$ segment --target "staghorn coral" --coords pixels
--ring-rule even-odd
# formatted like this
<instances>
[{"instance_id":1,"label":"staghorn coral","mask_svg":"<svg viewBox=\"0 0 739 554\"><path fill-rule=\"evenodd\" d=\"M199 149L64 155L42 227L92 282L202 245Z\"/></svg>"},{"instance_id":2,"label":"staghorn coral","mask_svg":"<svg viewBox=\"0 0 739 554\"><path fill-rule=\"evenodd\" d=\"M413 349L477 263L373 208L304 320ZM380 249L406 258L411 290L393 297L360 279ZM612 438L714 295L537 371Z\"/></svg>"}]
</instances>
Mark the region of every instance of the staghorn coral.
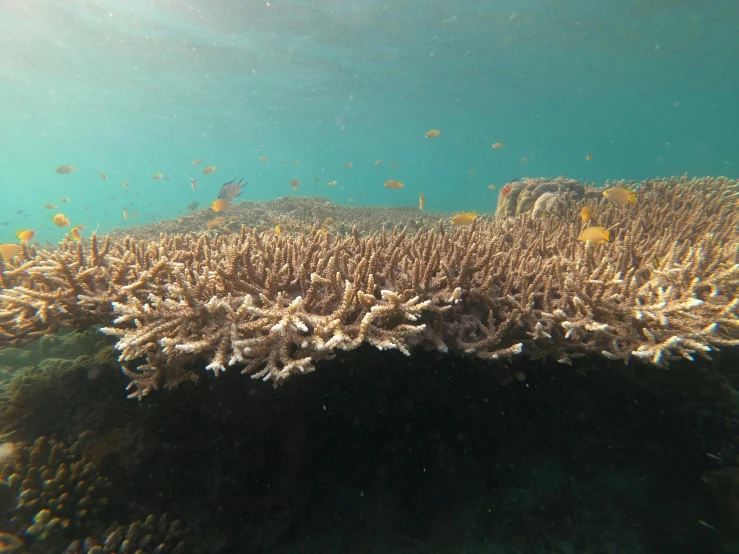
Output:
<instances>
[{"instance_id":1,"label":"staghorn coral","mask_svg":"<svg viewBox=\"0 0 739 554\"><path fill-rule=\"evenodd\" d=\"M63 324L81 327L92 324L105 325L104 332L118 337L117 347L135 398L195 377L187 368L202 358L216 374L231 365L243 366L243 372L279 383L288 376L313 370L316 362L365 343L406 353L417 344L443 352L452 349L485 359L509 358L523 352L545 352L563 363L592 352L623 362L635 358L661 367L678 358L709 357L714 348L739 345L739 245L736 182L724 178L695 180L671 178L640 183L637 204L621 207L591 198L577 202L571 190L550 217L533 219L528 213L454 230L386 231L363 237L358 231L333 237L316 228L302 236L274 236L243 228L239 234L216 236L205 234L163 235L156 241L96 239L83 244L67 241L52 249L26 248L18 261L3 268L3 290L0 294L0 346L17 346ZM582 224L577 214L585 202L595 208L597 223L612 229L612 243L594 246L577 240ZM550 192L549 182L521 186L532 191Z\"/></svg>"}]
</instances>

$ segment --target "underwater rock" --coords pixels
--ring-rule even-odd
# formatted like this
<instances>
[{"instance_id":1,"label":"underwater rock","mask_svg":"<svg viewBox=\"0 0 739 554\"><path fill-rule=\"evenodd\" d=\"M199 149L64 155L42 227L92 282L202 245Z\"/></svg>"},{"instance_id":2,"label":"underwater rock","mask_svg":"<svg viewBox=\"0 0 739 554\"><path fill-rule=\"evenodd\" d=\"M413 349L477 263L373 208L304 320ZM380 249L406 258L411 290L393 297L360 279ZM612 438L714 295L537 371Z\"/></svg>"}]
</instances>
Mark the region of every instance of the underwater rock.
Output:
<instances>
[{"instance_id":1,"label":"underwater rock","mask_svg":"<svg viewBox=\"0 0 739 554\"><path fill-rule=\"evenodd\" d=\"M558 177L553 179L543 178L526 179L509 183L500 190L495 214L496 218L514 217L519 214L533 210L537 200L546 193L552 193L558 196L568 192L575 200L583 199L585 192L585 187L577 181L563 177Z\"/></svg>"}]
</instances>

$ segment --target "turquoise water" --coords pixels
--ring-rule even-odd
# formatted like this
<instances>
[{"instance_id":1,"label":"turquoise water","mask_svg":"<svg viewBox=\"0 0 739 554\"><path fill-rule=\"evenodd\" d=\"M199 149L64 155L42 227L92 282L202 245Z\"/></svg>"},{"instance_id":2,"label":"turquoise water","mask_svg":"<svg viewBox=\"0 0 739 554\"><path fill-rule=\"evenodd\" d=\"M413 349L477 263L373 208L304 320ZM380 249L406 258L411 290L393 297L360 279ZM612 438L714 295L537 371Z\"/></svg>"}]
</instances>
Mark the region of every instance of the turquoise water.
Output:
<instances>
[{"instance_id":1,"label":"turquoise water","mask_svg":"<svg viewBox=\"0 0 739 554\"><path fill-rule=\"evenodd\" d=\"M736 133L738 126L739 3L730 1L648 0L529 0L493 2L285 0L243 2L103 1L0 0L0 140L1 242L14 241L18 228L35 228L38 240L56 242L65 234L51 223L51 216L62 210L73 224L106 230L177 216L194 200L207 207L223 183L235 176L250 181L240 199L263 200L290 194L289 180L301 179L300 195L323 195L339 203L416 205L419 192L425 193L427 210L494 210L497 194L487 189L516 177L565 175L598 182L615 178L636 179L679 174L738 176ZM65 163L79 168L71 175L56 175L54 168ZM389 190L381 184L391 178L405 182L404 190ZM440 128L439 138L425 139L426 131ZM199 173L207 165L218 166L212 176ZM198 179L197 193L190 188L189 177ZM151 180L160 171L171 180ZM504 142L505 148L492 150L492 142ZM60 204L57 210L44 209L46 203ZM140 215L122 219L122 210ZM198 157L204 166L190 165Z\"/></svg>"}]
</instances>

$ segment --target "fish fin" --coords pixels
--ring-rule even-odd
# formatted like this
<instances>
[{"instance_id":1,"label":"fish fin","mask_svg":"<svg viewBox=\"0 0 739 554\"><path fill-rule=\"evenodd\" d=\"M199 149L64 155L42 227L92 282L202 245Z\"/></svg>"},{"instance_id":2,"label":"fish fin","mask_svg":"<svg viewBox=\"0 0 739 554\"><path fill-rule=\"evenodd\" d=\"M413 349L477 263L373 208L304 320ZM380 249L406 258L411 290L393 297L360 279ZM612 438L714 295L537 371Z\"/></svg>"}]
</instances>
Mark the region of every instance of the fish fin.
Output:
<instances>
[{"instance_id":1,"label":"fish fin","mask_svg":"<svg viewBox=\"0 0 739 554\"><path fill-rule=\"evenodd\" d=\"M610 242L610 230L606 230L603 235L606 241L609 242Z\"/></svg>"}]
</instances>

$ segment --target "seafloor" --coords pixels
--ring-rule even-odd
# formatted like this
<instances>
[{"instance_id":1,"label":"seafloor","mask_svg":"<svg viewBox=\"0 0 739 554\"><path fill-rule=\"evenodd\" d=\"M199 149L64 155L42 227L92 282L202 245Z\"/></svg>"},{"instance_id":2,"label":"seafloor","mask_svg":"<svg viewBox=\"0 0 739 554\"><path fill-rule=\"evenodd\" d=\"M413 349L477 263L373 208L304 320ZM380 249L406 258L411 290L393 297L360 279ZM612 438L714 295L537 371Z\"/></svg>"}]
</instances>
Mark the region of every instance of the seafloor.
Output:
<instances>
[{"instance_id":1,"label":"seafloor","mask_svg":"<svg viewBox=\"0 0 739 554\"><path fill-rule=\"evenodd\" d=\"M739 552L739 476L731 466L737 463L739 352L728 349L708 360L678 361L666 369L584 356L568 367L546 357L495 363L416 349L410 357L365 346L320 363L315 373L290 380L278 389L230 370L216 377L209 371L175 390L157 390L140 401L126 399L127 380L116 361L115 340L91 329L84 332L62 331L23 348L0 350L0 462L7 462L0 497L0 552L53 553L135 552L139 553L414 554L690 553ZM345 209L315 198L304 202L301 214L291 198L241 209L252 227L287 220L280 206L294 214L294 229L331 219L343 226ZM392 208L373 216L369 207L345 220L431 226L446 215L429 215ZM173 221L133 229L138 239L203 227L214 215L203 210Z\"/></svg>"}]
</instances>

